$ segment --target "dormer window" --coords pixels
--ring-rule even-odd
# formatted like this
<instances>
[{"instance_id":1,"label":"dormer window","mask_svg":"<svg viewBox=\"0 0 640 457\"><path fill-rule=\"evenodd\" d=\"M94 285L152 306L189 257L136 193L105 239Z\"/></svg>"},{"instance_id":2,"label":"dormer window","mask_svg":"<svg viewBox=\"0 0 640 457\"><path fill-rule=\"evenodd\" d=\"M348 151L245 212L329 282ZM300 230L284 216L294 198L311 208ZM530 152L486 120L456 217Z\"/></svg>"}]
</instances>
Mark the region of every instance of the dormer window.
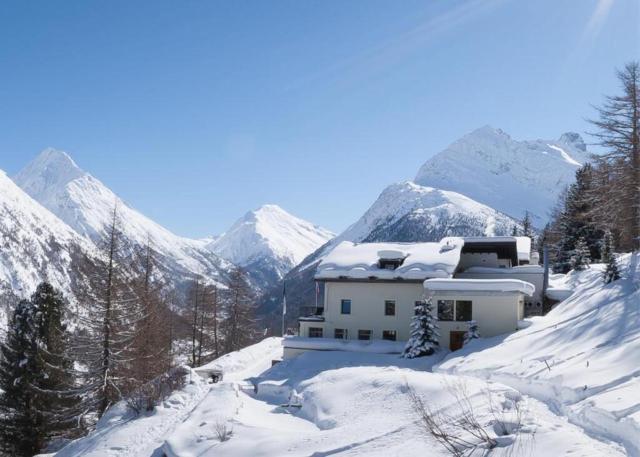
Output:
<instances>
[{"instance_id":1,"label":"dormer window","mask_svg":"<svg viewBox=\"0 0 640 457\"><path fill-rule=\"evenodd\" d=\"M388 270L395 270L401 266L407 256L407 254L401 251L391 250L383 250L378 252L378 268Z\"/></svg>"},{"instance_id":2,"label":"dormer window","mask_svg":"<svg viewBox=\"0 0 640 457\"><path fill-rule=\"evenodd\" d=\"M379 269L393 270L397 269L402 263L402 259L380 259L378 263Z\"/></svg>"}]
</instances>

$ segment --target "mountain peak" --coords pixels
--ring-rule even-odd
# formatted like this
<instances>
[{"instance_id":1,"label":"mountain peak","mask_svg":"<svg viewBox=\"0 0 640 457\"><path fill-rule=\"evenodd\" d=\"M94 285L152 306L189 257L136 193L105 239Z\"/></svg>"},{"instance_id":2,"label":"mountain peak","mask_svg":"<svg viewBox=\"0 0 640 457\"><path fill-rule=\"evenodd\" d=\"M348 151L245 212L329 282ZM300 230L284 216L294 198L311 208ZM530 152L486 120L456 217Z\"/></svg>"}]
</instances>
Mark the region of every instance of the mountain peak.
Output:
<instances>
[{"instance_id":1,"label":"mountain peak","mask_svg":"<svg viewBox=\"0 0 640 457\"><path fill-rule=\"evenodd\" d=\"M234 223L228 231L209 244L209 249L221 256L241 266L246 266L262 259L268 259L272 266L276 267L278 277L282 275L305 258L309 254L332 238L334 234L329 231L290 214L279 206L274 204L265 204L254 210L250 211L243 217Z\"/></svg>"},{"instance_id":2,"label":"mountain peak","mask_svg":"<svg viewBox=\"0 0 640 457\"><path fill-rule=\"evenodd\" d=\"M558 141L560 143L566 144L572 146L581 151L586 152L586 144L584 140L580 134L575 132L564 132L560 137Z\"/></svg>"},{"instance_id":3,"label":"mountain peak","mask_svg":"<svg viewBox=\"0 0 640 457\"><path fill-rule=\"evenodd\" d=\"M66 185L69 182L86 174L73 160L66 152L50 147L45 149L33 160L14 177L14 181L21 187L31 195L38 194L42 191L50 192L52 188Z\"/></svg>"}]
</instances>

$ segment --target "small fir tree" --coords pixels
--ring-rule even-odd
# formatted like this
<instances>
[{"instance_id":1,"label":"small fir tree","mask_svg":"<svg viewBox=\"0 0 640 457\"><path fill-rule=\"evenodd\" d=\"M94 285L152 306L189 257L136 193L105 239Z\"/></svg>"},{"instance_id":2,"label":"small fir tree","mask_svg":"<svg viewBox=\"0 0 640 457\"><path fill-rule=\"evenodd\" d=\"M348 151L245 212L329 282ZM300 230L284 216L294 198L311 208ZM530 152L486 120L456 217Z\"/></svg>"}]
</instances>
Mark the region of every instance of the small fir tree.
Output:
<instances>
[{"instance_id":1,"label":"small fir tree","mask_svg":"<svg viewBox=\"0 0 640 457\"><path fill-rule=\"evenodd\" d=\"M469 343L472 339L476 339L480 338L477 321L473 320L469 322L469 326L466 332L465 332L463 344L465 345Z\"/></svg>"},{"instance_id":2,"label":"small fir tree","mask_svg":"<svg viewBox=\"0 0 640 457\"><path fill-rule=\"evenodd\" d=\"M580 271L589 268L591 260L589 247L583 238L579 238L576 242L574 250L572 251L571 260L571 267L573 270Z\"/></svg>"},{"instance_id":3,"label":"small fir tree","mask_svg":"<svg viewBox=\"0 0 640 457\"><path fill-rule=\"evenodd\" d=\"M428 299L415 306L415 313L412 319L411 326L411 335L406 345L403 353L403 357L408 358L413 358L431 355L439 348L439 334L437 322L433 314L433 310L432 299L429 297Z\"/></svg>"},{"instance_id":4,"label":"small fir tree","mask_svg":"<svg viewBox=\"0 0 640 457\"><path fill-rule=\"evenodd\" d=\"M602 261L606 266L604 273L604 282L607 284L620 279L620 275L616 257L614 251L613 237L610 231L608 229L605 233L603 240L601 257Z\"/></svg>"}]
</instances>

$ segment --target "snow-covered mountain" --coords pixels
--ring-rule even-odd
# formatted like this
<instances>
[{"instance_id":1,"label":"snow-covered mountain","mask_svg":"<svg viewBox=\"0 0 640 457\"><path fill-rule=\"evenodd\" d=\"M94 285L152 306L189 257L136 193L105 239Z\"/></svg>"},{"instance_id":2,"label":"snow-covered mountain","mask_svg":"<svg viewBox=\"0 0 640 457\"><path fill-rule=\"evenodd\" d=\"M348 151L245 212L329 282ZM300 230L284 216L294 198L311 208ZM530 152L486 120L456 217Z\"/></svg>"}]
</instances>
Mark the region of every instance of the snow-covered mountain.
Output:
<instances>
[{"instance_id":1,"label":"snow-covered mountain","mask_svg":"<svg viewBox=\"0 0 640 457\"><path fill-rule=\"evenodd\" d=\"M76 292L82 291L87 282L88 268L96 254L94 245L29 196L12 181L4 172L0 170L0 297L3 306L13 296L25 297L33 292L40 281L47 280L60 289L71 299ZM8 315L8 309L1 309L0 314Z\"/></svg>"},{"instance_id":2,"label":"snow-covered mountain","mask_svg":"<svg viewBox=\"0 0 640 457\"><path fill-rule=\"evenodd\" d=\"M526 209L533 214L535 226L542 227L549 217L549 212L556 202L560 192L574 180L576 170L591 158L579 133L565 133L557 140L517 141L501 130L486 126L467 134L427 161L419 170L414 181L418 184L457 192L521 220Z\"/></svg>"},{"instance_id":3,"label":"snow-covered mountain","mask_svg":"<svg viewBox=\"0 0 640 457\"><path fill-rule=\"evenodd\" d=\"M385 189L374 203L360 219L339 236L339 241L401 241L405 242L422 241L435 241L447 236L489 236L509 234L517 222L493 209L458 193L422 186L408 181L391 185Z\"/></svg>"},{"instance_id":4,"label":"snow-covered mountain","mask_svg":"<svg viewBox=\"0 0 640 457\"><path fill-rule=\"evenodd\" d=\"M277 205L269 204L248 212L241 218L225 233L211 242L207 247L220 256L246 269L258 283L264 286L271 284L280 279L307 256L335 236L332 232L290 214Z\"/></svg>"},{"instance_id":5,"label":"snow-covered mountain","mask_svg":"<svg viewBox=\"0 0 640 457\"><path fill-rule=\"evenodd\" d=\"M290 309L298 305L307 306L314 303L314 280L315 268L322 258L335 246L342 241L366 242L383 241L410 242L438 241L447 236L492 236L509 235L515 226L519 226L519 222L487 206L458 193L422 186L408 181L388 186L380 195L364 215L337 237L325 244L309 256L286 275L288 303L291 303ZM262 314L276 316L274 310L281 304L281 284L271 289L263 298L261 308ZM291 310L291 315L295 316L295 311Z\"/></svg>"},{"instance_id":6,"label":"snow-covered mountain","mask_svg":"<svg viewBox=\"0 0 640 457\"><path fill-rule=\"evenodd\" d=\"M119 227L130 247L143 246L150 242L160 269L167 279L174 281L184 281L197 274L204 276L213 281L222 281L231 267L228 261L220 258L206 247L207 242L203 240L193 240L176 235L132 208L96 178L79 168L69 155L64 152L50 148L45 150L15 176L14 181L29 195L61 219L79 234L96 242L101 242L105 229L111 223L114 206L116 204L120 223Z\"/></svg>"}]
</instances>

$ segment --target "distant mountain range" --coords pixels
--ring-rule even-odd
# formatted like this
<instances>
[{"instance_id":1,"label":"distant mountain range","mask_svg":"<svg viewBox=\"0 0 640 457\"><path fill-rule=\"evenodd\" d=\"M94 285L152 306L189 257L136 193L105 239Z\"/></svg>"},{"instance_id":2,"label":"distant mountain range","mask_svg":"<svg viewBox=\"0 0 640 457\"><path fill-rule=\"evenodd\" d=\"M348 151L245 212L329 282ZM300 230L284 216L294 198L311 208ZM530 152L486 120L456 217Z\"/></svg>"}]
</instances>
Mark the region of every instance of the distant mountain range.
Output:
<instances>
[{"instance_id":1,"label":"distant mountain range","mask_svg":"<svg viewBox=\"0 0 640 457\"><path fill-rule=\"evenodd\" d=\"M575 170L591 158L581 137L574 133L563 134L558 140L515 141L501 130L483 127L464 136L430 159L421 167L413 181L392 184L382 191L371 207L337 238L329 231L291 215L276 205L266 205L247 213L220 236L197 240L178 236L142 214L124 201L100 181L79 167L67 153L47 148L11 180L0 171L0 295L28 295L40 280L48 279L70 295L87 284L88 267L97 256L97 246L110 222L114 205L118 208L120 227L129 248L150 244L155 253L162 277L179 288L196 275L224 287L229 272L236 264L247 271L257 292L264 292L259 309L264 318L277 320L282 294L282 280L286 279L291 318L295 317L297 308L315 303L313 277L317 263L337 243L343 240L359 242L376 241L433 241L449 235L472 236L510 234L528 209L533 215L535 224L541 228L563 188L574 180ZM8 312L0 299L0 318Z\"/></svg>"},{"instance_id":2,"label":"distant mountain range","mask_svg":"<svg viewBox=\"0 0 640 457\"><path fill-rule=\"evenodd\" d=\"M9 312L5 303L16 302L5 297L29 295L41 280L48 280L61 289L73 300L88 286L87 275L96 258L106 230L112 222L113 208L117 208L119 229L123 236L125 247L130 250L149 244L153 250L159 272L165 281L181 290L196 275L224 287L229 273L236 264L246 269L256 290L260 291L276 282L302 259L333 236L330 232L293 216L273 204L249 213L224 234L215 238L196 240L178 236L142 214L124 201L100 181L82 169L65 152L49 148L41 153L11 180L0 170L0 321L4 322Z\"/></svg>"}]
</instances>

